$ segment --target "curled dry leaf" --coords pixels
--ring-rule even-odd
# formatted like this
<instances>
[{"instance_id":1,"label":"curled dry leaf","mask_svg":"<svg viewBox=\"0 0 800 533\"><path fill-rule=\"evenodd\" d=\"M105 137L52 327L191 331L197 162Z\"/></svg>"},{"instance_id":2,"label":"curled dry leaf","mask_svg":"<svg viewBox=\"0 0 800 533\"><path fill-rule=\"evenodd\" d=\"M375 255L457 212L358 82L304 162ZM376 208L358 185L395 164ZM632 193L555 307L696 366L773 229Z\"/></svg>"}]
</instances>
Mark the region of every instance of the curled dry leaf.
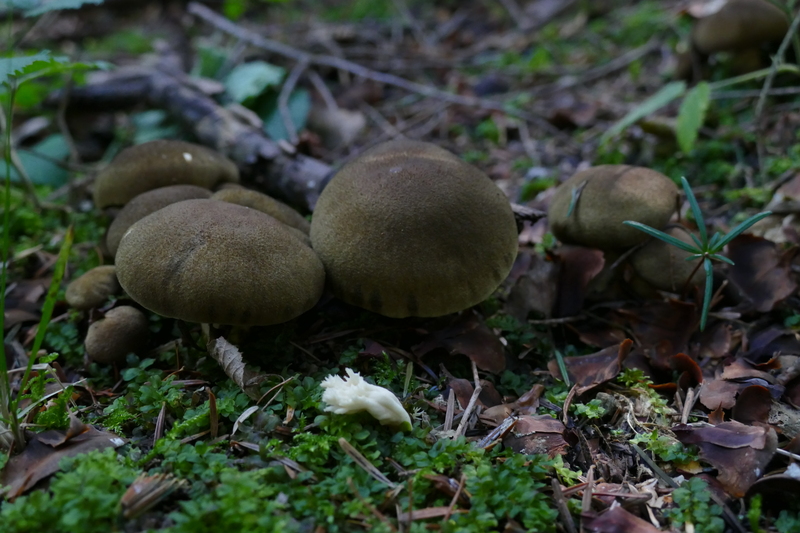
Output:
<instances>
[{"instance_id":1,"label":"curled dry leaf","mask_svg":"<svg viewBox=\"0 0 800 533\"><path fill-rule=\"evenodd\" d=\"M630 352L633 344L629 338L621 343L589 355L563 358L571 381L577 385L576 395L580 395L594 387L615 378L619 373L622 367L622 363ZM563 379L556 360L551 360L548 364L548 369L553 377L557 379Z\"/></svg>"},{"instance_id":2,"label":"curled dry leaf","mask_svg":"<svg viewBox=\"0 0 800 533\"><path fill-rule=\"evenodd\" d=\"M767 424L769 419L770 412L772 404L772 398L769 390L765 387L757 385L750 385L740 391L738 398L732 412L733 419L744 424L750 425L757 423Z\"/></svg>"},{"instance_id":3,"label":"curled dry leaf","mask_svg":"<svg viewBox=\"0 0 800 533\"><path fill-rule=\"evenodd\" d=\"M692 444L698 446L701 458L719 470L718 479L727 493L736 498L743 497L752 484L763 475L765 468L772 458L777 448L777 435L774 429L758 426L750 426L734 421L720 424L716 426L695 426L684 424L673 427L672 431L683 444Z\"/></svg>"},{"instance_id":4,"label":"curled dry leaf","mask_svg":"<svg viewBox=\"0 0 800 533\"><path fill-rule=\"evenodd\" d=\"M592 512L582 514L583 519L582 523L583 527L589 531L599 533L658 533L660 530L648 522L638 517L627 511L617 503L604 512L597 514Z\"/></svg>"},{"instance_id":5,"label":"curled dry leaf","mask_svg":"<svg viewBox=\"0 0 800 533\"><path fill-rule=\"evenodd\" d=\"M211 357L219 363L226 375L232 379L251 399L259 399L260 395L258 385L266 377L244 363L242 355L238 348L229 342L223 336L209 341L207 347L208 352Z\"/></svg>"},{"instance_id":6,"label":"curled dry leaf","mask_svg":"<svg viewBox=\"0 0 800 533\"><path fill-rule=\"evenodd\" d=\"M123 495L120 501L123 518L132 519L150 510L175 490L185 484L185 481L174 478L171 474L161 474L152 475L140 474Z\"/></svg>"}]
</instances>

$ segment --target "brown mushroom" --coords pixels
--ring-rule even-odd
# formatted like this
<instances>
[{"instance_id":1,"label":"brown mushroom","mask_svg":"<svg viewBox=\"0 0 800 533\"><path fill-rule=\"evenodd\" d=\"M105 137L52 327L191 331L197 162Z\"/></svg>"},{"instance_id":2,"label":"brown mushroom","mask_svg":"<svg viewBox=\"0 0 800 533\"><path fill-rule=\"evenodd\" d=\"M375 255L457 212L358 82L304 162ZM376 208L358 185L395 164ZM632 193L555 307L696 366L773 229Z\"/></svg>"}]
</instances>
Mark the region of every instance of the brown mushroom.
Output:
<instances>
[{"instance_id":1,"label":"brown mushroom","mask_svg":"<svg viewBox=\"0 0 800 533\"><path fill-rule=\"evenodd\" d=\"M437 316L465 309L486 299L507 276L517 254L517 231L514 217L507 198L486 175L449 152L432 144L399 139L376 146L342 168L321 193L311 224L311 241L324 264L332 292L344 301L390 317Z\"/></svg>"},{"instance_id":2,"label":"brown mushroom","mask_svg":"<svg viewBox=\"0 0 800 533\"><path fill-rule=\"evenodd\" d=\"M680 292L686 287L691 275L690 286L704 287L705 273L699 260L690 261L686 260L691 254L661 240L654 238L632 254L629 260L635 271L642 279L656 289L673 292ZM691 245L696 245L685 228L676 224L671 224L662 230L667 234Z\"/></svg>"},{"instance_id":3,"label":"brown mushroom","mask_svg":"<svg viewBox=\"0 0 800 533\"><path fill-rule=\"evenodd\" d=\"M99 307L105 303L109 297L119 292L120 286L117 280L115 265L105 265L93 268L68 284L65 294L65 298L70 307L80 310L87 310Z\"/></svg>"},{"instance_id":4,"label":"brown mushroom","mask_svg":"<svg viewBox=\"0 0 800 533\"><path fill-rule=\"evenodd\" d=\"M549 227L553 234L564 243L582 245L611 251L624 249L643 242L648 238L646 234L622 223L627 220L635 221L660 229L666 225L676 208L678 196L677 186L668 178L659 172L642 167L622 165L601 165L577 173L560 185L554 194L548 212Z\"/></svg>"},{"instance_id":5,"label":"brown mushroom","mask_svg":"<svg viewBox=\"0 0 800 533\"><path fill-rule=\"evenodd\" d=\"M137 302L146 308L163 316L198 322L247 326L276 324L290 320L314 306L321 295L325 276L322 264L314 251L293 235L286 226L264 213L231 203L199 199L175 203L151 214L132 225L121 240L116 259L118 277L123 288Z\"/></svg>"},{"instance_id":6,"label":"brown mushroom","mask_svg":"<svg viewBox=\"0 0 800 533\"><path fill-rule=\"evenodd\" d=\"M257 191L240 188L238 189L224 189L214 193L211 199L228 202L258 210L273 217L288 226L298 229L307 235L309 233L310 225L308 221L299 213L289 206L267 195L261 193Z\"/></svg>"},{"instance_id":7,"label":"brown mushroom","mask_svg":"<svg viewBox=\"0 0 800 533\"><path fill-rule=\"evenodd\" d=\"M104 364L119 364L124 362L127 354L139 352L146 345L149 334L149 326L147 318L142 312L132 306L119 306L108 311L103 318L96 321L89 326L85 341L85 347L88 358L92 361Z\"/></svg>"},{"instance_id":8,"label":"brown mushroom","mask_svg":"<svg viewBox=\"0 0 800 533\"><path fill-rule=\"evenodd\" d=\"M115 256L121 238L131 225L142 218L170 204L189 199L209 198L213 194L207 189L192 185L175 185L162 187L148 191L138 195L128 202L119 212L109 227L106 237L106 245L111 255Z\"/></svg>"},{"instance_id":9,"label":"brown mushroom","mask_svg":"<svg viewBox=\"0 0 800 533\"><path fill-rule=\"evenodd\" d=\"M700 53L706 55L726 51L732 52L755 48L767 43L778 43L784 38L789 27L789 20L785 12L767 0L728 0L717 12L697 20L692 29L691 38L693 48Z\"/></svg>"},{"instance_id":10,"label":"brown mushroom","mask_svg":"<svg viewBox=\"0 0 800 533\"><path fill-rule=\"evenodd\" d=\"M176 140L156 140L127 148L118 154L115 158L96 178L94 188L94 203L99 208L124 205L139 194L157 188L171 185L188 184L210 189L220 182L239 182L238 169L234 163L217 152L203 146Z\"/></svg>"}]
</instances>

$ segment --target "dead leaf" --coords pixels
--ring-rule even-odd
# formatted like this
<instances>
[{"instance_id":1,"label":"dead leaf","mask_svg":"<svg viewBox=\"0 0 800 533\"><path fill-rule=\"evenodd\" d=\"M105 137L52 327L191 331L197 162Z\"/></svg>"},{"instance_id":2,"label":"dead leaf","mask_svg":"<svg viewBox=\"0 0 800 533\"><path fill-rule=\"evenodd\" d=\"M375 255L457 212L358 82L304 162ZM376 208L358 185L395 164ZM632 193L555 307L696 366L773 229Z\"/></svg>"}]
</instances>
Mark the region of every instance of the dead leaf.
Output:
<instances>
[{"instance_id":1,"label":"dead leaf","mask_svg":"<svg viewBox=\"0 0 800 533\"><path fill-rule=\"evenodd\" d=\"M558 296L553 313L555 317L575 316L582 309L589 282L601 272L605 264L604 254L601 250L579 246L563 245L554 253L561 263L561 270L558 287Z\"/></svg>"},{"instance_id":2,"label":"dead leaf","mask_svg":"<svg viewBox=\"0 0 800 533\"><path fill-rule=\"evenodd\" d=\"M691 444L699 446L701 458L719 470L717 478L728 494L736 498L743 497L752 484L763 475L765 468L772 458L777 448L777 435L773 428L745 425L739 422L732 421L713 426L695 426L684 424L673 427L672 431L683 444Z\"/></svg>"},{"instance_id":3,"label":"dead leaf","mask_svg":"<svg viewBox=\"0 0 800 533\"><path fill-rule=\"evenodd\" d=\"M752 425L755 421L767 425L772 404L772 398L770 392L767 388L756 385L750 385L741 390L738 397L732 412L733 419L744 424Z\"/></svg>"},{"instance_id":4,"label":"dead leaf","mask_svg":"<svg viewBox=\"0 0 800 533\"><path fill-rule=\"evenodd\" d=\"M521 251L515 264L515 269L519 263L520 269L525 269L517 275L514 283L511 287L505 305L505 312L523 322L527 320L530 313L535 312L546 318L550 318L557 299L558 280L561 264L535 253L532 254L526 251Z\"/></svg>"},{"instance_id":5,"label":"dead leaf","mask_svg":"<svg viewBox=\"0 0 800 533\"><path fill-rule=\"evenodd\" d=\"M58 471L60 461L65 458L111 447L115 448L124 444L125 440L112 433L98 430L86 424L75 424L75 428L71 428L72 436L67 436L70 432L58 430L49 430L42 433L30 436L27 446L20 454L10 458L0 477L0 486L5 487L5 495L9 500L13 500L32 488L36 483Z\"/></svg>"},{"instance_id":6,"label":"dead leaf","mask_svg":"<svg viewBox=\"0 0 800 533\"><path fill-rule=\"evenodd\" d=\"M650 360L651 364L659 370L670 370L670 357L679 352L687 352L689 339L699 324L697 309L694 304L673 300L665 302L657 301L649 301L640 307L616 310L617 322L627 323L632 330L639 344L640 348Z\"/></svg>"},{"instance_id":7,"label":"dead leaf","mask_svg":"<svg viewBox=\"0 0 800 533\"><path fill-rule=\"evenodd\" d=\"M659 533L660 530L648 522L634 515L616 503L606 511L599 514L591 513L582 513L582 524L584 528L590 531L598 533Z\"/></svg>"},{"instance_id":8,"label":"dead leaf","mask_svg":"<svg viewBox=\"0 0 800 533\"><path fill-rule=\"evenodd\" d=\"M209 341L207 347L208 352L211 357L219 363L226 375L232 379L251 399L260 399L259 384L266 376L262 374L245 364L241 353L238 348L229 342L223 336Z\"/></svg>"},{"instance_id":9,"label":"dead leaf","mask_svg":"<svg viewBox=\"0 0 800 533\"><path fill-rule=\"evenodd\" d=\"M566 428L562 422L547 415L524 415L519 418L511 431L507 434L503 440L504 445L509 447L516 452L528 455L539 454L548 454L549 458L565 454L569 445L565 437Z\"/></svg>"},{"instance_id":10,"label":"dead leaf","mask_svg":"<svg viewBox=\"0 0 800 533\"><path fill-rule=\"evenodd\" d=\"M727 245L727 255L735 264L728 267L728 278L755 310L761 312L769 312L780 302L787 298L798 288L791 274L791 263L798 250L796 247L786 251L780 251L774 242L753 235L743 234Z\"/></svg>"},{"instance_id":11,"label":"dead leaf","mask_svg":"<svg viewBox=\"0 0 800 533\"><path fill-rule=\"evenodd\" d=\"M594 387L613 379L618 375L622 367L622 363L630 352L633 343L629 338L619 344L606 348L596 353L584 356L568 357L564 359L570 379L577 387L576 394L580 395ZM563 380L556 360L551 360L548 364L548 369L554 378Z\"/></svg>"},{"instance_id":12,"label":"dead leaf","mask_svg":"<svg viewBox=\"0 0 800 533\"><path fill-rule=\"evenodd\" d=\"M419 344L413 347L412 351L416 356L421 357L437 348L444 348L451 355L459 354L466 355L471 360L482 370L496 374L502 373L506 365L504 348L498 337L483 322L475 312L467 312L460 315L452 325L436 332L431 333Z\"/></svg>"}]
</instances>

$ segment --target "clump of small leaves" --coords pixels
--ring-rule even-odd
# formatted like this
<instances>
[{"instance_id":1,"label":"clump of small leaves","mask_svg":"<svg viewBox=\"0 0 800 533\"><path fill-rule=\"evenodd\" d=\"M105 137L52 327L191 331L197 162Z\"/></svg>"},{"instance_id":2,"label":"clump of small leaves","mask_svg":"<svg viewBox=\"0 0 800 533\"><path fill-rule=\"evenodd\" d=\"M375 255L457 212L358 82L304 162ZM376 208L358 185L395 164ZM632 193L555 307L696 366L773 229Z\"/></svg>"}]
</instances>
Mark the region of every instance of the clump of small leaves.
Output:
<instances>
[{"instance_id":1,"label":"clump of small leaves","mask_svg":"<svg viewBox=\"0 0 800 533\"><path fill-rule=\"evenodd\" d=\"M718 505L710 503L711 497L708 486L701 478L695 477L686 482L672 493L673 500L678 507L676 509L668 510L666 514L676 528L689 530L692 525L695 533L722 533L726 527L721 516L722 508Z\"/></svg>"},{"instance_id":2,"label":"clump of small leaves","mask_svg":"<svg viewBox=\"0 0 800 533\"><path fill-rule=\"evenodd\" d=\"M637 435L629 441L633 444L638 444L642 445L657 456L663 461L668 462L676 462L682 464L697 460L697 454L683 446L680 442L676 442L675 438L660 434L655 430L651 432Z\"/></svg>"},{"instance_id":3,"label":"clump of small leaves","mask_svg":"<svg viewBox=\"0 0 800 533\"><path fill-rule=\"evenodd\" d=\"M760 220L770 215L770 211L762 212L746 219L725 235L716 232L709 238L703 216L696 199L687 180L682 176L681 181L697 225L700 237L690 234L696 246L693 246L652 227L635 221L625 221L624 224L631 226L667 243L692 254L687 260L701 259L706 276L705 289L700 326L700 331L704 330L706 324L713 292L713 271L712 260L720 261L733 265L733 261L720 254L726 245L753 225Z\"/></svg>"}]
</instances>

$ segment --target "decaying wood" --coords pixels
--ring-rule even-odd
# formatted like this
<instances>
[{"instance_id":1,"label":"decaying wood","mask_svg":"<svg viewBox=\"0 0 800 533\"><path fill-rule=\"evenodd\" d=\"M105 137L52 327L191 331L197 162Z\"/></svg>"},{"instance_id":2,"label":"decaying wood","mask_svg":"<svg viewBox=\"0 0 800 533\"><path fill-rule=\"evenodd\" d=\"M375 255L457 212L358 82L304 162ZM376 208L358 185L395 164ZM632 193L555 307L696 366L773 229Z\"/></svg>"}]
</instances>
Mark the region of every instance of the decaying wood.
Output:
<instances>
[{"instance_id":1,"label":"decaying wood","mask_svg":"<svg viewBox=\"0 0 800 533\"><path fill-rule=\"evenodd\" d=\"M291 145L275 143L260 130L241 117L216 103L213 99L188 82L185 76L173 75L158 69L137 68L116 72L102 81L71 90L70 107L95 111L124 109L144 105L162 109L192 132L201 143L214 148L236 162L246 175L268 194L281 198L301 209L311 210L331 173L330 166L316 159L297 153ZM51 101L58 101L59 93L51 95Z\"/></svg>"}]
</instances>

